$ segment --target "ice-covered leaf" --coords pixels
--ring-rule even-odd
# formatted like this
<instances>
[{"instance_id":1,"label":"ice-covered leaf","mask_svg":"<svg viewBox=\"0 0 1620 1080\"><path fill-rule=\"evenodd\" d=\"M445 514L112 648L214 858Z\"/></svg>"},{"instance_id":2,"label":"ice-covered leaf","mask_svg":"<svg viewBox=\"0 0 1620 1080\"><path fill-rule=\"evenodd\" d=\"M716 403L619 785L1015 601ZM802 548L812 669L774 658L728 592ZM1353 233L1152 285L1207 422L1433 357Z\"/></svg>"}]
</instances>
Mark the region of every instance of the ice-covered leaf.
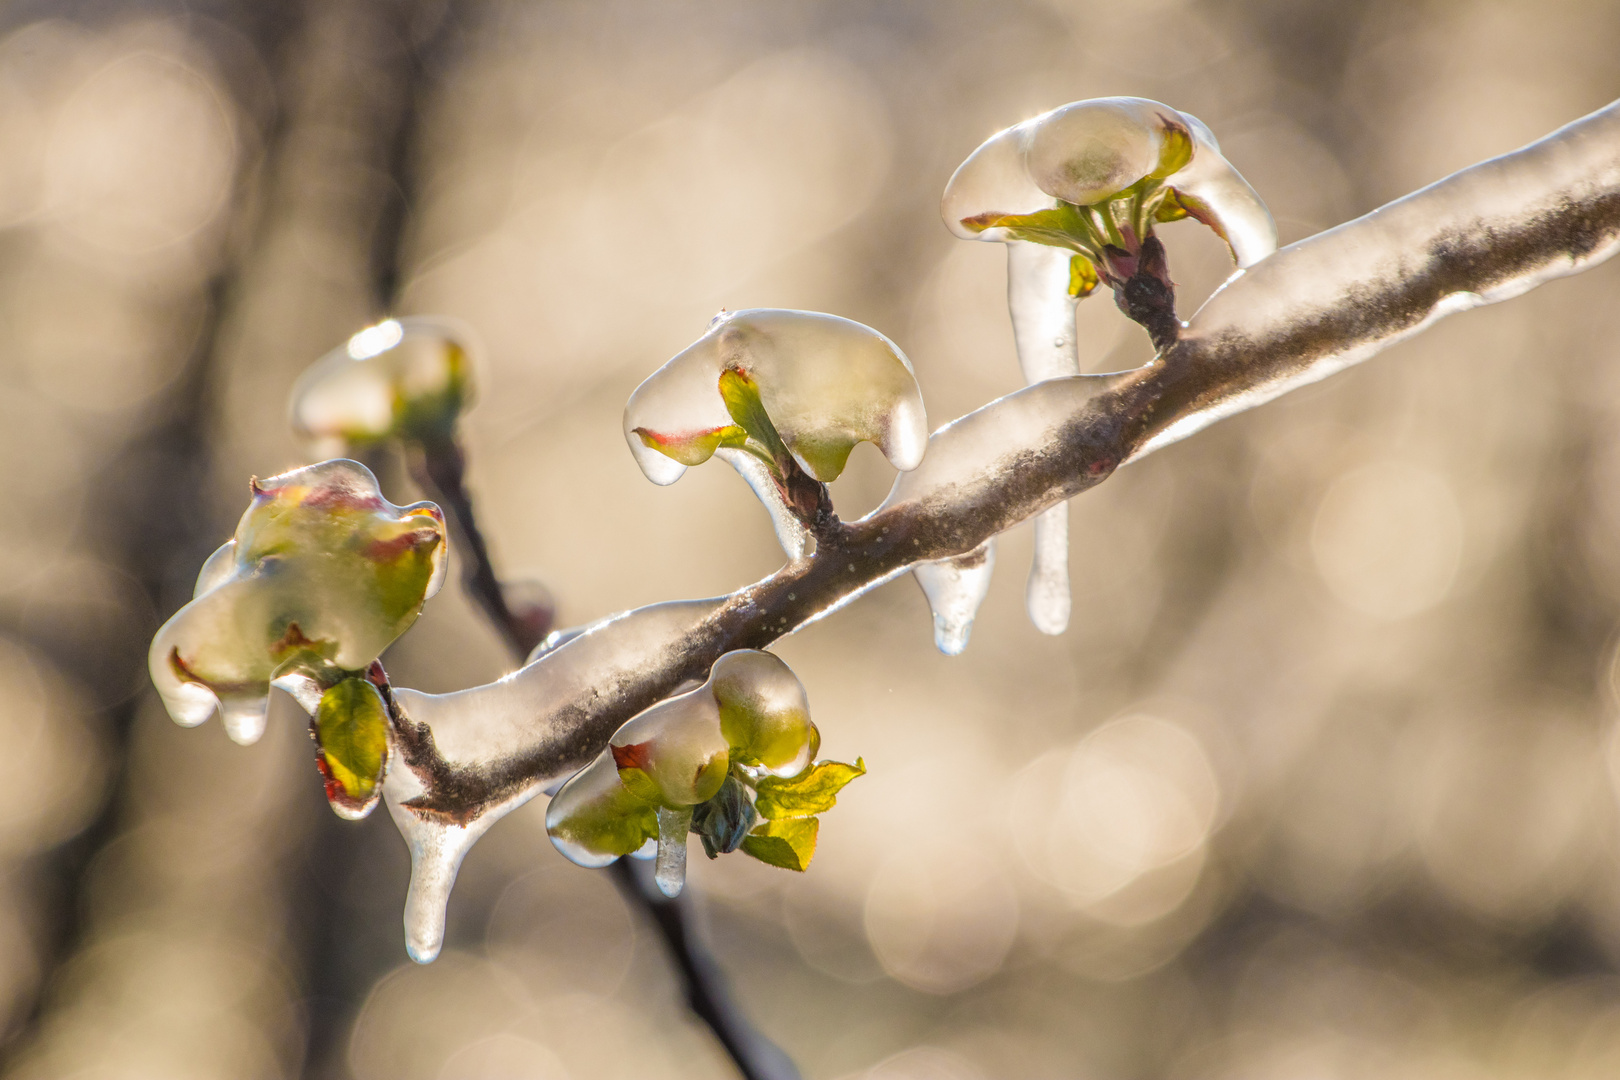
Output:
<instances>
[{"instance_id":1,"label":"ice-covered leaf","mask_svg":"<svg viewBox=\"0 0 1620 1080\"><path fill-rule=\"evenodd\" d=\"M473 399L476 348L468 328L448 318L416 316L387 320L362 330L307 369L294 386L289 417L295 430L322 453L335 454L395 437L431 441L448 437Z\"/></svg>"},{"instance_id":2,"label":"ice-covered leaf","mask_svg":"<svg viewBox=\"0 0 1620 1080\"><path fill-rule=\"evenodd\" d=\"M576 864L589 867L604 866L620 856L635 852L657 835L656 805L639 797L623 784L612 754L605 750L592 764L569 780L553 797L546 811L547 831L558 850Z\"/></svg>"},{"instance_id":3,"label":"ice-covered leaf","mask_svg":"<svg viewBox=\"0 0 1620 1080\"><path fill-rule=\"evenodd\" d=\"M819 762L798 776L789 778L767 778L758 783L755 807L762 817L773 820L807 817L833 809L838 792L854 779L867 773L862 758L853 765L832 761Z\"/></svg>"},{"instance_id":4,"label":"ice-covered leaf","mask_svg":"<svg viewBox=\"0 0 1620 1080\"><path fill-rule=\"evenodd\" d=\"M286 674L307 673L328 684L344 672L362 671L412 623L442 580L446 562L446 537L442 514L431 502L398 507L384 500L370 471L353 461L333 460L252 483L252 500L233 538L204 565L196 597L159 629L149 652L149 673L175 721L188 726L203 722L218 705L232 739L250 744L262 733L269 683Z\"/></svg>"},{"instance_id":5,"label":"ice-covered leaf","mask_svg":"<svg viewBox=\"0 0 1620 1080\"><path fill-rule=\"evenodd\" d=\"M742 843L742 850L754 858L773 866L802 872L807 869L814 855L820 821L814 816L765 821L749 833Z\"/></svg>"},{"instance_id":6,"label":"ice-covered leaf","mask_svg":"<svg viewBox=\"0 0 1620 1080\"><path fill-rule=\"evenodd\" d=\"M902 471L916 467L927 444L927 424L921 396L908 359L884 335L859 323L821 313L768 309L721 313L698 341L672 359L640 385L627 403L624 419L625 437L643 472L656 483L668 484L728 442L723 432L745 425L732 413L721 385L724 372L746 375L774 431L806 472L824 482L838 477L854 444L870 440Z\"/></svg>"},{"instance_id":7,"label":"ice-covered leaf","mask_svg":"<svg viewBox=\"0 0 1620 1080\"><path fill-rule=\"evenodd\" d=\"M318 744L318 764L325 780L326 794L334 810L342 817L353 819L364 817L374 808L379 798L388 752L388 709L377 687L369 679L350 676L324 691L312 722L312 732Z\"/></svg>"},{"instance_id":8,"label":"ice-covered leaf","mask_svg":"<svg viewBox=\"0 0 1620 1080\"><path fill-rule=\"evenodd\" d=\"M1224 157L1214 136L1202 122L1189 115L1187 119L1194 136L1196 149L1188 165L1168 179L1169 195L1157 216L1162 220L1172 220L1179 214L1190 216L1209 227L1226 241L1236 264L1241 268L1250 267L1276 251L1278 239L1275 222L1265 204L1250 185Z\"/></svg>"}]
</instances>

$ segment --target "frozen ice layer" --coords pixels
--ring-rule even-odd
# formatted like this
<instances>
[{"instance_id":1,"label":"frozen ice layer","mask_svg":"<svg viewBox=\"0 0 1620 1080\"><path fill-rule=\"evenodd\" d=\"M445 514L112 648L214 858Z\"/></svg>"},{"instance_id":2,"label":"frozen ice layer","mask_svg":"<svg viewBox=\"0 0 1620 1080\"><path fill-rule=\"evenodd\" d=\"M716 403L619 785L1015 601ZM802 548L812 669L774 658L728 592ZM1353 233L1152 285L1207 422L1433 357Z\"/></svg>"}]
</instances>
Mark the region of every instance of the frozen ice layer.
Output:
<instances>
[{"instance_id":1,"label":"frozen ice layer","mask_svg":"<svg viewBox=\"0 0 1620 1080\"><path fill-rule=\"evenodd\" d=\"M289 409L292 428L320 452L333 455L395 437L425 440L447 437L473 400L477 349L470 330L459 322L441 317L417 316L386 320L359 332L308 368L294 386Z\"/></svg>"},{"instance_id":2,"label":"frozen ice layer","mask_svg":"<svg viewBox=\"0 0 1620 1080\"><path fill-rule=\"evenodd\" d=\"M771 512L784 547L794 557L803 552L803 535L782 519L792 515L781 491L793 464L822 483L838 478L856 442L872 441L900 471L916 467L926 447L928 431L923 402L909 360L882 333L850 320L813 312L755 309L717 315L705 335L645 380L631 396L624 414L625 439L645 475L658 484L674 483L686 470L717 453L739 470Z\"/></svg>"},{"instance_id":3,"label":"frozen ice layer","mask_svg":"<svg viewBox=\"0 0 1620 1080\"><path fill-rule=\"evenodd\" d=\"M252 500L232 540L216 551L202 567L194 599L167 621L154 638L149 655L149 672L173 719L186 726L202 723L217 705L230 737L243 744L255 741L263 731L269 684L275 679L302 672L330 682L341 673L363 670L412 623L442 582L446 564L446 536L441 512L430 502L397 507L383 498L371 473L356 462L336 459L252 483Z\"/></svg>"},{"instance_id":4,"label":"frozen ice layer","mask_svg":"<svg viewBox=\"0 0 1620 1080\"><path fill-rule=\"evenodd\" d=\"M1068 104L991 136L955 171L941 201L946 225L960 238L1005 242L1008 246L1008 298L1020 366L1028 383L1079 373L1074 304L1102 280L1119 287L1156 222L1192 216L1225 238L1239 266L1247 267L1276 249L1276 228L1264 204L1221 154L1215 138L1201 121L1156 102L1138 98L1102 98ZM1040 631L1054 635L1067 628L1070 606L1067 558L1067 508L1059 505L1041 514L1036 523L1035 554L1026 594L1029 616Z\"/></svg>"},{"instance_id":5,"label":"frozen ice layer","mask_svg":"<svg viewBox=\"0 0 1620 1080\"><path fill-rule=\"evenodd\" d=\"M1062 247L1084 256L1106 275L1105 249L1111 246L1134 254L1156 223L1192 215L1226 239L1240 266L1249 266L1276 248L1275 226L1263 203L1225 158L1208 127L1196 118L1149 99L1117 97L1071 103L997 133L974 151L949 180L941 205L946 224L956 236L1004 242L1022 240Z\"/></svg>"},{"instance_id":6,"label":"frozen ice layer","mask_svg":"<svg viewBox=\"0 0 1620 1080\"><path fill-rule=\"evenodd\" d=\"M769 653L740 649L721 656L703 686L652 706L621 726L595 761L563 785L547 809L547 830L559 852L582 866L600 866L641 849L650 839L657 842L656 880L666 895L678 895L684 880L687 833L693 826L694 808L715 801L729 781L751 787L768 778L795 776L807 770L819 742L802 685L785 664ZM703 815L729 834L737 816L734 806L722 814Z\"/></svg>"}]
</instances>

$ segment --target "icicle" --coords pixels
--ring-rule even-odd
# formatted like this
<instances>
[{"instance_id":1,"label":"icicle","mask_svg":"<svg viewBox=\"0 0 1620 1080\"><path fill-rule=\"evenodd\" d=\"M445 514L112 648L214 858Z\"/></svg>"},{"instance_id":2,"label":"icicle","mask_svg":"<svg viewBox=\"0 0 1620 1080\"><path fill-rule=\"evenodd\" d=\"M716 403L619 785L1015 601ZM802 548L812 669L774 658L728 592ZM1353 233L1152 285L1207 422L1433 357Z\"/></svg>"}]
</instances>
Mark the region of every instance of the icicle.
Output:
<instances>
[{"instance_id":1,"label":"icicle","mask_svg":"<svg viewBox=\"0 0 1620 1080\"><path fill-rule=\"evenodd\" d=\"M671 898L677 897L684 887L687 861L687 839L693 811L688 807L677 810L660 807L657 812L659 832L655 868L655 880L664 895Z\"/></svg>"},{"instance_id":2,"label":"icicle","mask_svg":"<svg viewBox=\"0 0 1620 1080\"><path fill-rule=\"evenodd\" d=\"M408 845L413 863L403 920L408 954L418 963L429 963L437 957L443 945L448 900L465 855L496 821L532 798L539 788L530 788L474 817L465 825L458 825L422 815L402 803L397 794L402 789L392 778L408 771L397 759L391 762L384 797L392 817Z\"/></svg>"},{"instance_id":3,"label":"icicle","mask_svg":"<svg viewBox=\"0 0 1620 1080\"><path fill-rule=\"evenodd\" d=\"M1008 299L1020 367L1028 383L1078 374L1079 366L1075 316L1077 299L1070 291L1070 251L1037 243L1008 242ZM1033 561L1026 591L1026 607L1031 621L1041 632L1056 635L1067 629L1071 606L1068 570L1068 508L1065 502L1046 511L1036 518Z\"/></svg>"},{"instance_id":4,"label":"icicle","mask_svg":"<svg viewBox=\"0 0 1620 1080\"><path fill-rule=\"evenodd\" d=\"M1034 520L1034 558L1026 589L1026 608L1033 625L1043 634L1058 635L1066 630L1071 615L1071 600L1068 557L1068 502L1062 502L1038 515Z\"/></svg>"},{"instance_id":5,"label":"icicle","mask_svg":"<svg viewBox=\"0 0 1620 1080\"><path fill-rule=\"evenodd\" d=\"M959 655L967 645L976 613L987 593L994 565L994 537L972 551L952 559L918 564L912 572L927 597L934 616L936 648L948 655Z\"/></svg>"}]
</instances>

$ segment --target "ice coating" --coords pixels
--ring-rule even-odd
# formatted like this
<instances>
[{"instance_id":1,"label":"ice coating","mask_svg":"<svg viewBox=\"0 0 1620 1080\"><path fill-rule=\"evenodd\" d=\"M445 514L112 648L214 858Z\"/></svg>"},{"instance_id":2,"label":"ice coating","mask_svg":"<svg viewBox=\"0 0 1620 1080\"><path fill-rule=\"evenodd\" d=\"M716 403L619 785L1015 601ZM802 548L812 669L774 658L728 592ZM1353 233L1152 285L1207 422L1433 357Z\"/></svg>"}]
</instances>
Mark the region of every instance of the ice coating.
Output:
<instances>
[{"instance_id":1,"label":"ice coating","mask_svg":"<svg viewBox=\"0 0 1620 1080\"><path fill-rule=\"evenodd\" d=\"M678 810L661 807L657 810L658 832L655 868L655 881L664 896L673 898L680 894L685 884L687 856L687 838L692 819L692 812L689 808Z\"/></svg>"},{"instance_id":2,"label":"ice coating","mask_svg":"<svg viewBox=\"0 0 1620 1080\"><path fill-rule=\"evenodd\" d=\"M431 502L399 507L384 500L371 473L358 463L339 459L295 470L252 485L252 500L231 541L217 550L203 566L194 599L167 621L154 637L149 654L149 673L173 719L187 727L203 722L217 705L228 733L238 743L253 743L263 732L270 681L298 671L323 676L362 670L415 621L424 602L438 590L446 567L446 537L442 515Z\"/></svg>"},{"instance_id":3,"label":"ice coating","mask_svg":"<svg viewBox=\"0 0 1620 1080\"><path fill-rule=\"evenodd\" d=\"M725 784L758 783L761 776L792 777L806 771L819 743L803 686L782 661L767 652L737 649L718 658L702 686L652 706L622 725L596 760L562 786L547 809L547 830L559 852L582 866L597 867L640 850L650 839L657 838L657 881L667 896L678 895L684 879L686 845L695 807L716 800Z\"/></svg>"},{"instance_id":4,"label":"ice coating","mask_svg":"<svg viewBox=\"0 0 1620 1080\"><path fill-rule=\"evenodd\" d=\"M1251 186L1224 157L1213 135L1202 122L1188 115L1196 146L1191 162L1169 179L1178 203L1191 216L1208 226L1225 240L1238 267L1251 267L1277 250L1278 237L1275 222L1265 204Z\"/></svg>"},{"instance_id":5,"label":"ice coating","mask_svg":"<svg viewBox=\"0 0 1620 1080\"><path fill-rule=\"evenodd\" d=\"M397 436L421 438L448 434L473 400L476 349L470 329L456 321L440 317L415 316L387 320L360 331L309 367L294 385L288 415L294 430L322 453L335 454Z\"/></svg>"},{"instance_id":6,"label":"ice coating","mask_svg":"<svg viewBox=\"0 0 1620 1080\"><path fill-rule=\"evenodd\" d=\"M703 462L719 447L717 434L735 425L717 386L723 371L742 371L757 384L763 408L800 465L819 481L830 481L839 475L856 442L873 441L898 470L915 469L926 447L928 431L922 399L909 360L888 338L867 326L832 315L791 310L755 309L720 314L702 337L644 381L630 397L624 416L625 439L645 475L659 485L675 482L689 465Z\"/></svg>"},{"instance_id":7,"label":"ice coating","mask_svg":"<svg viewBox=\"0 0 1620 1080\"><path fill-rule=\"evenodd\" d=\"M549 704L589 694L613 694L614 688L659 662L671 642L689 633L723 604L720 598L662 604L623 613L560 636L567 637L524 667L491 684L439 696L396 687L395 702L408 721L428 727L438 755L452 765L478 772L518 751L545 733L533 721ZM471 808L460 823L412 804L429 793L428 781L414 769L393 746L383 786L383 798L412 855L412 877L405 910L406 945L413 958L424 963L436 957L442 945L448 900L461 862L474 844L499 820L561 777L555 773L538 774L502 798ZM299 700L308 710L314 701L306 694Z\"/></svg>"},{"instance_id":8,"label":"ice coating","mask_svg":"<svg viewBox=\"0 0 1620 1080\"><path fill-rule=\"evenodd\" d=\"M950 559L920 563L912 568L913 575L927 598L933 615L935 645L945 655L958 655L966 648L977 611L987 594L994 567L994 537L967 553Z\"/></svg>"},{"instance_id":9,"label":"ice coating","mask_svg":"<svg viewBox=\"0 0 1620 1080\"><path fill-rule=\"evenodd\" d=\"M1032 123L1025 153L1026 168L1033 183L1047 194L1078 206L1088 206L1112 197L1144 179L1168 177L1186 164L1192 150L1190 124L1177 110L1145 98L1111 97L1070 103L1037 117Z\"/></svg>"},{"instance_id":10,"label":"ice coating","mask_svg":"<svg viewBox=\"0 0 1620 1080\"><path fill-rule=\"evenodd\" d=\"M1072 254L1065 249L1045 245L1015 241L1008 243L1008 302L1017 353L1024 378L1030 384L1047 379L1075 375L1080 371L1075 315L1077 299L1069 290ZM1035 522L1034 555L1026 590L1026 608L1033 624L1043 633L1055 635L1066 631L1071 607L1068 568L1068 505L1062 502L1039 515Z\"/></svg>"},{"instance_id":11,"label":"ice coating","mask_svg":"<svg viewBox=\"0 0 1620 1080\"><path fill-rule=\"evenodd\" d=\"M494 806L463 824L420 815L398 801L390 788L385 786L384 800L411 853L412 868L403 917L407 951L413 961L424 964L435 960L443 946L448 900L465 855L495 822L531 799L539 788L529 788ZM390 762L389 779L409 771L397 760Z\"/></svg>"},{"instance_id":12,"label":"ice coating","mask_svg":"<svg viewBox=\"0 0 1620 1080\"><path fill-rule=\"evenodd\" d=\"M1149 99L1118 97L1072 102L994 135L971 154L950 178L942 202L942 215L955 236L1003 242L1031 238L1034 222L1018 219L1062 209L1105 207L1104 214L1075 214L1038 223L1039 242L1072 249L1095 262L1106 245L1123 246L1133 253L1151 230L1155 214L1161 222L1191 215L1225 238L1240 268L1252 265L1276 249L1276 228L1263 202L1223 156L1213 135L1201 120Z\"/></svg>"},{"instance_id":13,"label":"ice coating","mask_svg":"<svg viewBox=\"0 0 1620 1080\"><path fill-rule=\"evenodd\" d=\"M1026 609L1033 626L1046 635L1060 635L1067 629L1071 613L1071 595L1068 559L1069 505L1065 500L1034 517L1034 549L1031 570L1026 586Z\"/></svg>"},{"instance_id":14,"label":"ice coating","mask_svg":"<svg viewBox=\"0 0 1620 1080\"><path fill-rule=\"evenodd\" d=\"M810 532L798 519L787 505L774 481L768 468L760 459L747 452L732 447L721 447L714 453L733 467L744 480L769 513L775 534L785 554L794 560L804 557L809 548Z\"/></svg>"},{"instance_id":15,"label":"ice coating","mask_svg":"<svg viewBox=\"0 0 1620 1080\"><path fill-rule=\"evenodd\" d=\"M959 238L1005 241L1013 239L1006 229L984 223L985 216L1027 215L1055 206L1055 199L1038 187L1030 177L1025 156L1035 120L1031 120L998 132L982 144L957 168L948 182L941 203L942 216L949 230Z\"/></svg>"}]
</instances>

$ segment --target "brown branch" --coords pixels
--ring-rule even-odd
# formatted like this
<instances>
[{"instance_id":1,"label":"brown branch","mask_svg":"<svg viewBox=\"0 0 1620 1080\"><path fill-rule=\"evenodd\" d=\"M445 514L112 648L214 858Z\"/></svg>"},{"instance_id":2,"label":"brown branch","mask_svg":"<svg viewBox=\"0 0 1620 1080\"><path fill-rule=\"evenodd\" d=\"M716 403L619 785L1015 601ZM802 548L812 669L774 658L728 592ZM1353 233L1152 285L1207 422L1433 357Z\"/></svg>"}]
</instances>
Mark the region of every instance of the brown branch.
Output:
<instances>
[{"instance_id":1,"label":"brown branch","mask_svg":"<svg viewBox=\"0 0 1620 1080\"><path fill-rule=\"evenodd\" d=\"M901 477L884 508L842 530L841 541L652 634L626 629L638 619L663 618L648 608L584 634L502 683L461 693L438 707L418 694L406 706L421 711L408 762L426 790L408 806L423 813L469 818L585 766L625 720L705 674L718 657L731 649L765 647L914 564L965 553L1002 530L1100 482L1121 464L1221 419L1355 364L1448 313L1518 295L1537 284L1596 265L1620 245L1620 105L1613 105L1515 153L1475 166L1353 222L1284 249L1228 282L1150 365L1130 373L1049 380L1004 398L936 432L921 468ZM472 730L494 716L522 740L488 756ZM477 711L458 706L482 699Z\"/></svg>"}]
</instances>

